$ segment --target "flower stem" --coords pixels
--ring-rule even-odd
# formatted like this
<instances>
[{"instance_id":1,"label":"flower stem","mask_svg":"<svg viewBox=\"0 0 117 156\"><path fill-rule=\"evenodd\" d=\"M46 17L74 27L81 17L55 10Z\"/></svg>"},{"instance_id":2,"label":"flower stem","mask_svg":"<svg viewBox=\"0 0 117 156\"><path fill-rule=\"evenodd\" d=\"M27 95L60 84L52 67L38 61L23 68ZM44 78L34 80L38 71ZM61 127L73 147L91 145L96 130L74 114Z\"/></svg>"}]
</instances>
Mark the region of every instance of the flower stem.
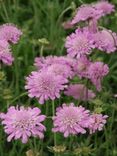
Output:
<instances>
[{"instance_id":1,"label":"flower stem","mask_svg":"<svg viewBox=\"0 0 117 156\"><path fill-rule=\"evenodd\" d=\"M44 56L43 55L44 45L42 43L40 50L40 57Z\"/></svg>"},{"instance_id":2,"label":"flower stem","mask_svg":"<svg viewBox=\"0 0 117 156\"><path fill-rule=\"evenodd\" d=\"M55 114L55 108L54 99L52 102L52 107L53 117ZM54 133L54 146L56 146L56 133Z\"/></svg>"}]
</instances>

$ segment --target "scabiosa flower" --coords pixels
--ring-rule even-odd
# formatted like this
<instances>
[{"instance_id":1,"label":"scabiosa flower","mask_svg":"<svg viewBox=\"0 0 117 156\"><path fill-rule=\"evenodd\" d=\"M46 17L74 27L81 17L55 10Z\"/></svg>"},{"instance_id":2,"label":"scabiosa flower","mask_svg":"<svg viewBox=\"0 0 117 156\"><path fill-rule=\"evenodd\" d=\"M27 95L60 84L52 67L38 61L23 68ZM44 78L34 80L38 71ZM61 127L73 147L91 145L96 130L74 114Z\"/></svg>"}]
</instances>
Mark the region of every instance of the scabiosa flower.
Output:
<instances>
[{"instance_id":1,"label":"scabiosa flower","mask_svg":"<svg viewBox=\"0 0 117 156\"><path fill-rule=\"evenodd\" d=\"M69 65L65 64L58 64L56 63L51 65L46 69L49 73L53 73L57 76L60 75L58 76L62 76L66 78L72 78L74 76L74 72L73 72L71 67Z\"/></svg>"},{"instance_id":2,"label":"scabiosa flower","mask_svg":"<svg viewBox=\"0 0 117 156\"><path fill-rule=\"evenodd\" d=\"M113 33L112 31L104 29L105 30L99 31L93 35L95 47L103 51L106 51L108 53L114 52L116 50L117 42L117 37L116 33Z\"/></svg>"},{"instance_id":3,"label":"scabiosa flower","mask_svg":"<svg viewBox=\"0 0 117 156\"><path fill-rule=\"evenodd\" d=\"M83 56L81 57L75 61L74 65L73 66L74 73L81 78L83 77L87 78L88 76L88 67L90 66L91 62L92 61L88 60L86 56Z\"/></svg>"},{"instance_id":4,"label":"scabiosa flower","mask_svg":"<svg viewBox=\"0 0 117 156\"><path fill-rule=\"evenodd\" d=\"M72 67L74 63L74 59L70 58L66 56L49 56L45 57L37 57L35 58L34 67L35 65L38 70L39 70L43 68L47 68L49 66L53 64L57 64L55 63L60 64L66 65L64 64L66 64L70 66L71 67Z\"/></svg>"},{"instance_id":5,"label":"scabiosa flower","mask_svg":"<svg viewBox=\"0 0 117 156\"><path fill-rule=\"evenodd\" d=\"M51 99L52 100L56 99L54 98L59 98L60 96L60 91L65 90L63 89L67 87L67 85L65 85L68 81L67 79L62 76L57 76L53 73L49 73L44 71L45 72L32 72L31 75L29 75L26 79L27 82L26 83L25 89L29 90L28 91L28 94L30 98L36 97L41 105L42 104L43 104L45 100Z\"/></svg>"},{"instance_id":6,"label":"scabiosa flower","mask_svg":"<svg viewBox=\"0 0 117 156\"><path fill-rule=\"evenodd\" d=\"M105 75L106 76L109 72L109 68L108 65L103 63L104 62L94 62L93 64L92 62L88 69L88 74L89 78L96 87L98 91L101 91L101 81Z\"/></svg>"},{"instance_id":7,"label":"scabiosa flower","mask_svg":"<svg viewBox=\"0 0 117 156\"><path fill-rule=\"evenodd\" d=\"M27 143L29 137L33 136L35 137L39 137L41 140L44 136L43 133L46 129L44 125L41 122L45 120L45 115L40 115L41 112L39 108L35 107L36 108L29 108L31 107L25 108L23 106L21 107L17 107L11 106L8 110L8 112L6 113L1 113L0 118L2 119L2 123L4 126L5 132L9 135L7 139L9 143L14 137L15 140L20 139L21 139L22 143Z\"/></svg>"},{"instance_id":8,"label":"scabiosa flower","mask_svg":"<svg viewBox=\"0 0 117 156\"><path fill-rule=\"evenodd\" d=\"M10 47L7 41L5 40L0 40L0 62L1 60L4 64L9 65L11 65L14 59L11 52Z\"/></svg>"},{"instance_id":9,"label":"scabiosa flower","mask_svg":"<svg viewBox=\"0 0 117 156\"><path fill-rule=\"evenodd\" d=\"M22 36L22 31L15 26L15 25L8 23L6 24L2 24L4 25L0 26L0 39L5 40L8 42L10 42L14 44L15 44L19 41L21 34Z\"/></svg>"},{"instance_id":10,"label":"scabiosa flower","mask_svg":"<svg viewBox=\"0 0 117 156\"><path fill-rule=\"evenodd\" d=\"M66 38L65 48L66 46L67 50L68 56L72 57L76 57L78 58L84 55L92 53L91 52L92 48L94 48L93 41L91 37L93 36L89 33L88 29L80 29L80 28L76 30L75 33L73 33L69 36Z\"/></svg>"},{"instance_id":11,"label":"scabiosa flower","mask_svg":"<svg viewBox=\"0 0 117 156\"><path fill-rule=\"evenodd\" d=\"M103 116L102 114L93 114L89 117L91 118L92 122L89 126L90 134L94 133L98 130L99 131L101 131L106 123L106 119L109 117L106 115Z\"/></svg>"},{"instance_id":12,"label":"scabiosa flower","mask_svg":"<svg viewBox=\"0 0 117 156\"><path fill-rule=\"evenodd\" d=\"M91 121L90 120L89 114L89 110L87 110L83 107L81 106L77 107L79 106L74 106L74 104L72 103L68 106L65 104L62 105L62 107L57 108L56 112L56 116L53 117L53 121L54 127L52 130L54 132L60 132L64 134L64 137L68 137L70 134L74 134L73 135L81 133L82 134L86 133L86 129L89 125Z\"/></svg>"},{"instance_id":13,"label":"scabiosa flower","mask_svg":"<svg viewBox=\"0 0 117 156\"><path fill-rule=\"evenodd\" d=\"M97 3L93 5L97 10L102 11L102 16L105 16L106 14L110 14L110 13L115 11L114 7L116 7L107 1L99 1L101 2L97 2Z\"/></svg>"},{"instance_id":14,"label":"scabiosa flower","mask_svg":"<svg viewBox=\"0 0 117 156\"><path fill-rule=\"evenodd\" d=\"M83 5L79 7L77 12L75 16L72 21L72 24L75 24L81 21L91 20L92 19L96 19L100 18L100 17L102 13L102 11L95 8L94 6L90 5Z\"/></svg>"},{"instance_id":15,"label":"scabiosa flower","mask_svg":"<svg viewBox=\"0 0 117 156\"><path fill-rule=\"evenodd\" d=\"M81 84L70 84L67 89L68 90L64 91L65 95L70 96L71 96L75 99L84 100L82 101L89 100L90 100L96 96L94 92L93 91L88 89L85 85Z\"/></svg>"}]
</instances>

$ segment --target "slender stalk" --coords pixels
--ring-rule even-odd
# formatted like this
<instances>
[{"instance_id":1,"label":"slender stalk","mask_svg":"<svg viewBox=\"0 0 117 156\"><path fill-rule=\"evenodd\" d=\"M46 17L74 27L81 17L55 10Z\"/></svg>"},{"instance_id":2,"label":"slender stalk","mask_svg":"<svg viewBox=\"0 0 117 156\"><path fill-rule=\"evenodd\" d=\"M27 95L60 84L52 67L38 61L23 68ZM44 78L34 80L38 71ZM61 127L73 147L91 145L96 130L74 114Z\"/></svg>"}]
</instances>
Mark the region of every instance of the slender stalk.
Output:
<instances>
[{"instance_id":1,"label":"slender stalk","mask_svg":"<svg viewBox=\"0 0 117 156\"><path fill-rule=\"evenodd\" d=\"M42 43L40 50L40 57L44 56L43 55L44 45Z\"/></svg>"},{"instance_id":2,"label":"slender stalk","mask_svg":"<svg viewBox=\"0 0 117 156\"><path fill-rule=\"evenodd\" d=\"M53 116L55 116L55 104L53 99L52 104L52 108ZM54 146L56 146L56 133L54 133Z\"/></svg>"}]
</instances>

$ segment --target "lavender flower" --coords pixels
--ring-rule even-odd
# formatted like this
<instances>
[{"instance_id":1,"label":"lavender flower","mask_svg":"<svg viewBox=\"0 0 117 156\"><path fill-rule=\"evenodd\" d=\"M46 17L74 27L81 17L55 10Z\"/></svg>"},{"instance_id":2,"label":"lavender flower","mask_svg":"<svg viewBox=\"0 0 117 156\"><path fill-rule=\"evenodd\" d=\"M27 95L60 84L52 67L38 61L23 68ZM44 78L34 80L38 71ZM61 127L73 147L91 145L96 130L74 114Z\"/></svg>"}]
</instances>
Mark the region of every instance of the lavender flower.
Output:
<instances>
[{"instance_id":1,"label":"lavender flower","mask_svg":"<svg viewBox=\"0 0 117 156\"><path fill-rule=\"evenodd\" d=\"M68 56L73 57L71 58L75 57L79 58L80 57L87 54L87 55L91 53L92 48L94 48L93 41L91 37L93 36L89 34L91 33L87 30L89 29L80 29L80 28L76 30L75 33L73 33L69 36L66 38L65 48L66 46L67 50Z\"/></svg>"},{"instance_id":2,"label":"lavender flower","mask_svg":"<svg viewBox=\"0 0 117 156\"><path fill-rule=\"evenodd\" d=\"M94 92L93 91L88 89L85 85L81 84L70 84L67 89L68 90L64 91L65 95L74 97L74 99L83 100L83 101L90 100L96 96Z\"/></svg>"},{"instance_id":3,"label":"lavender flower","mask_svg":"<svg viewBox=\"0 0 117 156\"><path fill-rule=\"evenodd\" d=\"M90 66L91 62L92 61L88 60L86 56L83 56L81 57L75 61L74 66L73 64L73 69L76 75L80 77L80 78L84 77L87 78L88 76L88 67Z\"/></svg>"},{"instance_id":4,"label":"lavender flower","mask_svg":"<svg viewBox=\"0 0 117 156\"><path fill-rule=\"evenodd\" d=\"M104 29L105 30L99 31L93 35L93 36L95 47L103 51L106 51L108 53L114 52L117 48L116 49L117 45L117 37L116 33L113 33L112 31Z\"/></svg>"},{"instance_id":5,"label":"lavender flower","mask_svg":"<svg viewBox=\"0 0 117 156\"><path fill-rule=\"evenodd\" d=\"M102 11L102 16L105 16L106 14L110 14L110 13L115 11L114 7L116 7L107 1L99 1L101 2L97 2L97 3L93 5L97 10Z\"/></svg>"},{"instance_id":6,"label":"lavender flower","mask_svg":"<svg viewBox=\"0 0 117 156\"><path fill-rule=\"evenodd\" d=\"M106 115L103 116L102 114L94 114L90 116L92 120L92 122L89 126L90 134L94 133L98 130L101 131L106 123L106 119L109 117Z\"/></svg>"},{"instance_id":7,"label":"lavender flower","mask_svg":"<svg viewBox=\"0 0 117 156\"><path fill-rule=\"evenodd\" d=\"M2 24L4 25L0 26L0 40L7 40L5 41L10 42L14 44L15 44L19 41L20 37L22 34L21 30L16 27L15 25L8 23L6 24Z\"/></svg>"},{"instance_id":8,"label":"lavender flower","mask_svg":"<svg viewBox=\"0 0 117 156\"><path fill-rule=\"evenodd\" d=\"M0 40L0 62L1 60L4 64L8 65L12 65L12 63L14 59L12 55L10 47L7 41L5 40Z\"/></svg>"},{"instance_id":9,"label":"lavender flower","mask_svg":"<svg viewBox=\"0 0 117 156\"><path fill-rule=\"evenodd\" d=\"M71 67L69 65L65 64L61 64L57 63L59 64L56 63L51 65L46 69L49 73L53 73L57 76L62 76L66 78L72 78L74 76L74 72L73 72Z\"/></svg>"},{"instance_id":10,"label":"lavender flower","mask_svg":"<svg viewBox=\"0 0 117 156\"><path fill-rule=\"evenodd\" d=\"M36 57L35 59L35 63L34 64L37 68L39 70L44 68L48 68L48 66L55 64L70 65L68 66L72 67L74 63L74 59L70 58L66 56L49 56L45 57Z\"/></svg>"},{"instance_id":11,"label":"lavender flower","mask_svg":"<svg viewBox=\"0 0 117 156\"><path fill-rule=\"evenodd\" d=\"M45 72L32 72L30 76L26 78L26 84L25 89L29 90L28 91L29 98L30 97L36 97L41 105L42 104L43 104L45 100L51 99L52 100L56 99L54 98L59 98L60 96L60 91L64 90L64 88L68 87L64 84L68 82L67 79L62 76L57 76L53 73L49 73L44 71Z\"/></svg>"},{"instance_id":12,"label":"lavender flower","mask_svg":"<svg viewBox=\"0 0 117 156\"><path fill-rule=\"evenodd\" d=\"M77 107L79 106L74 106L74 104L72 103L68 106L65 104L62 105L62 107L57 108L56 112L56 116L53 117L54 128L51 130L54 132L59 132L64 134L64 137L68 137L71 134L76 135L80 133L82 134L86 133L86 129L89 125L91 121L90 122L89 110L87 110L83 107L81 106Z\"/></svg>"},{"instance_id":13,"label":"lavender flower","mask_svg":"<svg viewBox=\"0 0 117 156\"><path fill-rule=\"evenodd\" d=\"M83 5L79 7L77 12L75 16L72 21L72 24L75 24L81 21L91 20L92 19L96 19L100 18L101 14L102 16L102 11L95 8L94 6L90 5Z\"/></svg>"},{"instance_id":14,"label":"lavender flower","mask_svg":"<svg viewBox=\"0 0 117 156\"><path fill-rule=\"evenodd\" d=\"M9 142L14 138L15 140L20 139L21 139L22 143L27 143L29 137L33 136L36 137L40 137L38 138L43 139L44 136L43 133L46 129L44 125L41 122L45 120L45 115L40 115L41 112L39 108L35 107L36 108L29 108L31 107L25 108L23 106L19 108L20 107L16 107L12 106L8 109L8 112L6 113L1 113L0 118L2 119L2 123L4 126L5 132L9 135L7 139L8 143Z\"/></svg>"},{"instance_id":15,"label":"lavender flower","mask_svg":"<svg viewBox=\"0 0 117 156\"><path fill-rule=\"evenodd\" d=\"M88 69L88 74L89 78L91 81L96 87L99 92L101 89L101 81L105 75L106 76L109 72L109 68L108 65L103 63L104 62L94 62L93 64L92 62Z\"/></svg>"}]
</instances>

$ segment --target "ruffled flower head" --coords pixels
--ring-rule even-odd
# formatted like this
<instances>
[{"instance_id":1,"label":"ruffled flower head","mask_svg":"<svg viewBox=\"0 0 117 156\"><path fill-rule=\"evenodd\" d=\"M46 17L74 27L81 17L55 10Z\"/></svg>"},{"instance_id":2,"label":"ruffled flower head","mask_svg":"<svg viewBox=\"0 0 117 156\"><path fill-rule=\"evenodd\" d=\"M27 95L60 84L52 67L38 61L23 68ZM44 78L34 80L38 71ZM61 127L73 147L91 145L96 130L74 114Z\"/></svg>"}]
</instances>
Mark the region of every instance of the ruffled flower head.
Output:
<instances>
[{"instance_id":1,"label":"ruffled flower head","mask_svg":"<svg viewBox=\"0 0 117 156\"><path fill-rule=\"evenodd\" d=\"M1 112L0 117L2 120L2 124L4 125L4 129L5 131L8 135L7 141L9 142L13 139L18 140L16 139L21 139L22 143L27 143L29 137L33 136L34 137L40 137L38 138L43 139L44 135L43 133L46 129L44 125L41 122L45 120L45 115L41 115L40 113L41 113L40 109L36 107L34 108L29 108L31 107L25 108L23 106L21 107L17 107L11 106L8 110L8 112L6 113L2 113Z\"/></svg>"},{"instance_id":2,"label":"ruffled flower head","mask_svg":"<svg viewBox=\"0 0 117 156\"><path fill-rule=\"evenodd\" d=\"M87 55L91 53L92 48L94 48L92 37L92 36L88 30L89 29L80 29L80 28L76 30L75 33L73 33L66 38L66 41L65 46L67 49L68 56L73 57L71 58L76 57L78 58L84 55Z\"/></svg>"},{"instance_id":3,"label":"ruffled flower head","mask_svg":"<svg viewBox=\"0 0 117 156\"><path fill-rule=\"evenodd\" d=\"M105 30L99 31L93 35L93 36L95 47L99 49L99 50L106 51L108 53L114 52L117 48L117 37L116 33L113 33L112 31L104 29Z\"/></svg>"},{"instance_id":4,"label":"ruffled flower head","mask_svg":"<svg viewBox=\"0 0 117 156\"><path fill-rule=\"evenodd\" d=\"M31 75L29 75L26 79L26 84L25 89L29 90L28 91L28 94L30 98L36 97L41 105L42 104L45 103L43 102L50 99L53 100L60 97L60 91L64 90L67 86L65 84L68 82L67 79L62 76L58 76L53 73L49 73L44 71L45 72L32 72Z\"/></svg>"},{"instance_id":5,"label":"ruffled flower head","mask_svg":"<svg viewBox=\"0 0 117 156\"><path fill-rule=\"evenodd\" d=\"M69 106L65 104L64 103L61 107L57 108L56 112L56 116L53 117L53 121L54 127L52 130L54 131L52 132L59 132L64 134L64 137L67 137L72 134L75 135L79 134L79 133L83 134L86 133L86 127L87 129L91 121L90 120L89 114L89 110L87 110L83 107L81 106L77 107L79 106L74 106L74 105L72 102Z\"/></svg>"},{"instance_id":6,"label":"ruffled flower head","mask_svg":"<svg viewBox=\"0 0 117 156\"><path fill-rule=\"evenodd\" d=\"M100 18L100 17L102 13L102 11L95 8L94 6L90 5L83 5L79 7L77 12L75 16L72 21L72 24L75 24L81 21L91 20L92 19L96 19Z\"/></svg>"},{"instance_id":7,"label":"ruffled flower head","mask_svg":"<svg viewBox=\"0 0 117 156\"><path fill-rule=\"evenodd\" d=\"M90 134L94 133L98 130L99 131L103 130L104 125L106 124L106 119L109 117L106 115L103 116L102 114L93 114L90 116L92 120L92 122L89 127L90 133Z\"/></svg>"},{"instance_id":8,"label":"ruffled flower head","mask_svg":"<svg viewBox=\"0 0 117 156\"><path fill-rule=\"evenodd\" d=\"M15 26L16 25L11 24L7 23L9 24L4 24L1 26L0 27L0 39L5 40L8 42L10 42L14 44L15 44L19 41L21 34L22 36L22 31Z\"/></svg>"},{"instance_id":9,"label":"ruffled flower head","mask_svg":"<svg viewBox=\"0 0 117 156\"><path fill-rule=\"evenodd\" d=\"M71 96L75 99L79 100L83 100L84 101L93 99L96 95L95 94L93 91L88 89L85 85L81 84L73 84L69 85L67 89L64 93L66 94L64 95Z\"/></svg>"},{"instance_id":10,"label":"ruffled flower head","mask_svg":"<svg viewBox=\"0 0 117 156\"><path fill-rule=\"evenodd\" d=\"M88 69L88 74L89 78L91 81L96 87L98 91L101 91L101 81L105 75L106 76L109 72L109 68L108 65L103 63L104 62L94 62L93 64L92 62Z\"/></svg>"},{"instance_id":11,"label":"ruffled flower head","mask_svg":"<svg viewBox=\"0 0 117 156\"><path fill-rule=\"evenodd\" d=\"M88 67L89 67L91 63L90 60L88 60L86 56L83 56L81 57L75 61L74 66L73 64L73 69L76 75L80 77L80 78L84 77L87 78L88 76Z\"/></svg>"},{"instance_id":12,"label":"ruffled flower head","mask_svg":"<svg viewBox=\"0 0 117 156\"><path fill-rule=\"evenodd\" d=\"M110 13L115 11L114 7L115 9L115 6L107 1L103 0L104 1L97 2L97 3L93 5L96 9L102 12L102 16L105 16L106 14L110 14Z\"/></svg>"},{"instance_id":13,"label":"ruffled flower head","mask_svg":"<svg viewBox=\"0 0 117 156\"><path fill-rule=\"evenodd\" d=\"M7 41L5 40L0 40L0 62L1 60L4 64L8 65L12 65L12 63L14 59L11 52L10 47Z\"/></svg>"}]
</instances>

